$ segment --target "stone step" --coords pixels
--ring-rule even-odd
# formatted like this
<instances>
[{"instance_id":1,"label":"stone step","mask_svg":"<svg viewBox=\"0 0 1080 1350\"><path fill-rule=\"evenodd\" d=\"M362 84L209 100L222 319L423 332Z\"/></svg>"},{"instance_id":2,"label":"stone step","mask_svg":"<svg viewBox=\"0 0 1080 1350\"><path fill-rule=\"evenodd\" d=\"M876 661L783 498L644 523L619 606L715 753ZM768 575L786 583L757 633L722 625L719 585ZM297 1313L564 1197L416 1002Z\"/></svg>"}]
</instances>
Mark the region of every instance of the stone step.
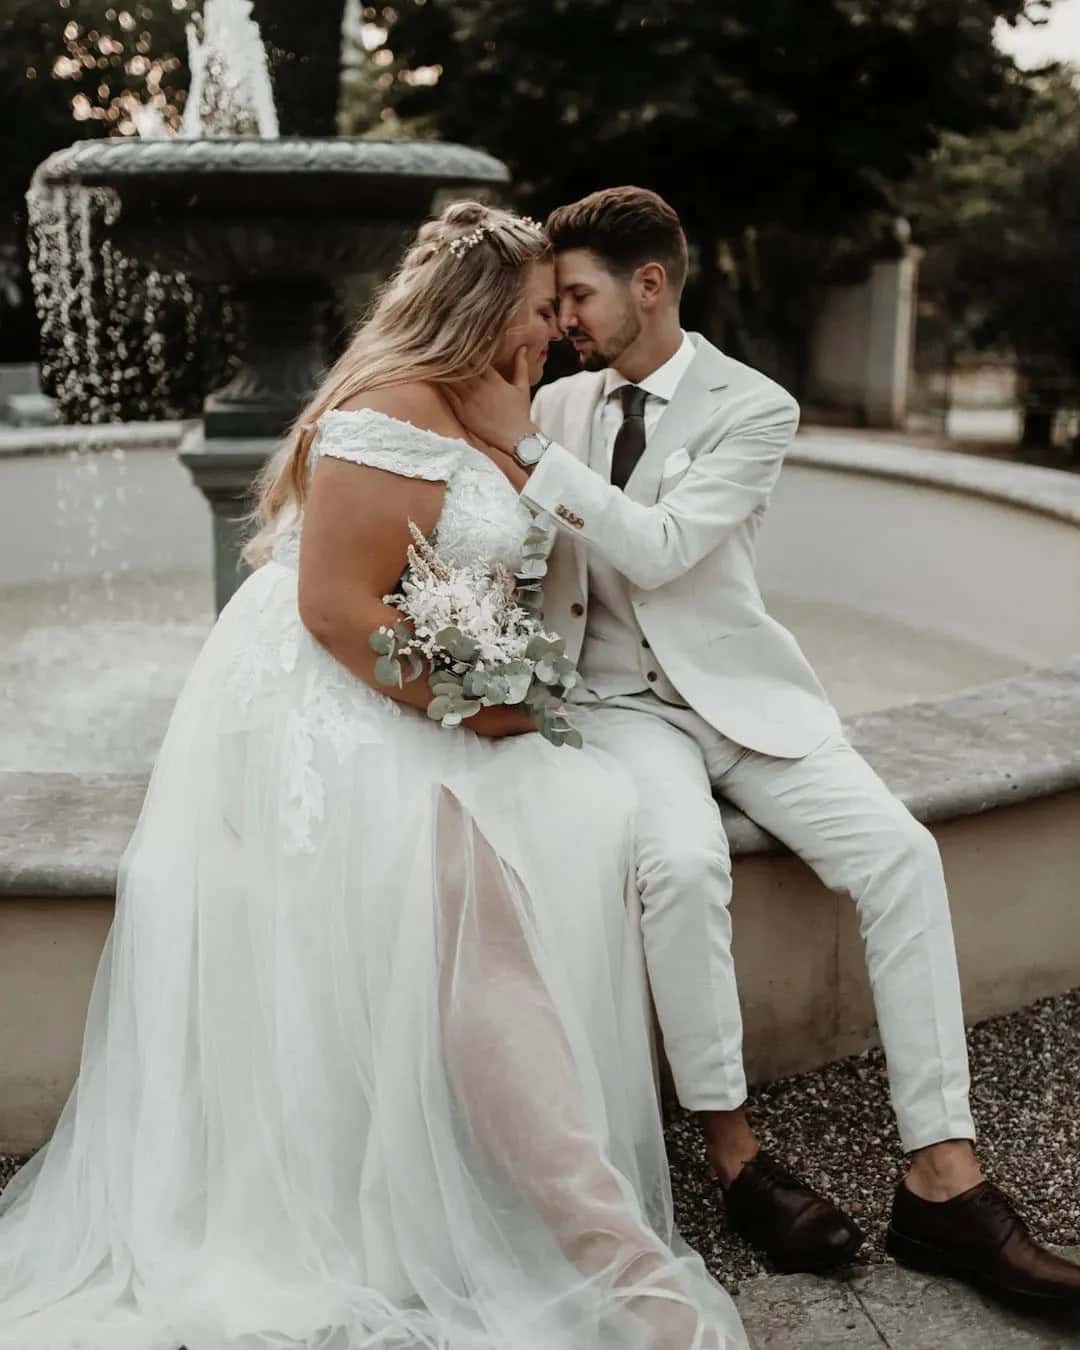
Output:
<instances>
[{"instance_id":1,"label":"stone step","mask_svg":"<svg viewBox=\"0 0 1080 1350\"><path fill-rule=\"evenodd\" d=\"M858 1266L845 1278L822 1278L809 1275L763 1276L743 1282L736 1300L754 1350L1076 1350L1080 1343L1080 1314L1070 1320L1028 1315L1003 1307L957 1281L917 1273L888 1262L884 1265ZM1060 1248L1056 1250L1080 1261L1080 1247Z\"/></svg>"}]
</instances>

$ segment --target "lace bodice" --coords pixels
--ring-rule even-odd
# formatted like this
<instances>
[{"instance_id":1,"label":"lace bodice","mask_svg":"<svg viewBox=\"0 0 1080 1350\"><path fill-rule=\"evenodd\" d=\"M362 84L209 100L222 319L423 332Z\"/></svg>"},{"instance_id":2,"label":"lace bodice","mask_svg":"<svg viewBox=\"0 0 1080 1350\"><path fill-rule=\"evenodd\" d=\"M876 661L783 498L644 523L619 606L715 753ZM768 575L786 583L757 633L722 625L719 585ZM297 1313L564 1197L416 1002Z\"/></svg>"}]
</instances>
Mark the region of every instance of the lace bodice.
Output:
<instances>
[{"instance_id":1,"label":"lace bodice","mask_svg":"<svg viewBox=\"0 0 1080 1350\"><path fill-rule=\"evenodd\" d=\"M312 468L324 454L402 475L446 483L445 500L433 539L440 554L456 564L501 562L514 571L520 562L523 542L533 518L510 482L487 455L460 439L447 437L373 410L330 410L320 417L311 455ZM296 561L300 522L296 516L283 524L273 555L279 561Z\"/></svg>"}]
</instances>

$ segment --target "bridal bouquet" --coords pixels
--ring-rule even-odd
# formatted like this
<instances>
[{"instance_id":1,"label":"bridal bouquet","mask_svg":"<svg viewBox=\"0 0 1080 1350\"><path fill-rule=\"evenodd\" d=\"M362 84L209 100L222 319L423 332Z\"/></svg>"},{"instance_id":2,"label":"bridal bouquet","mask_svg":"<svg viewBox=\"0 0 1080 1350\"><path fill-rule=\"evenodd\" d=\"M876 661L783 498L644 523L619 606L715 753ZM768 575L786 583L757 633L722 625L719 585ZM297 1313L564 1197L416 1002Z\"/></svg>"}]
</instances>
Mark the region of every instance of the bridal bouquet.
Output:
<instances>
[{"instance_id":1,"label":"bridal bouquet","mask_svg":"<svg viewBox=\"0 0 1080 1350\"><path fill-rule=\"evenodd\" d=\"M582 737L566 718L563 699L577 681L575 666L565 655L563 640L545 631L540 616L540 581L546 571L547 533L537 525L526 535L523 564L515 576L503 566L454 565L439 557L417 526L409 522L413 540L399 591L383 598L411 622L374 630L368 642L378 656L374 675L381 684L400 686L423 675L426 662L433 696L426 714L446 727L455 727L487 706L519 705L544 737L556 745L582 746Z\"/></svg>"}]
</instances>

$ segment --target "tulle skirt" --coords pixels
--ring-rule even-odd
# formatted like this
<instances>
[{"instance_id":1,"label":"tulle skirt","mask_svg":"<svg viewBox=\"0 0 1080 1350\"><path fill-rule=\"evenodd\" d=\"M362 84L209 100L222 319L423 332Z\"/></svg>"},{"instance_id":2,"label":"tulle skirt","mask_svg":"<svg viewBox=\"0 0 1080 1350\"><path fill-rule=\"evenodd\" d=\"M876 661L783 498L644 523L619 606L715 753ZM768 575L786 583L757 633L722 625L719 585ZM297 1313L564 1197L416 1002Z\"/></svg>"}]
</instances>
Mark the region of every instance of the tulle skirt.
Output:
<instances>
[{"instance_id":1,"label":"tulle skirt","mask_svg":"<svg viewBox=\"0 0 1080 1350\"><path fill-rule=\"evenodd\" d=\"M295 571L270 562L246 581L218 620L180 696L120 873L116 912L92 990L78 1078L53 1135L0 1196L0 1346L5 1350L719 1350L747 1345L734 1305L674 1229L632 880L633 786L601 751L556 749L535 735L495 741L443 728L360 683L307 635L297 616Z\"/></svg>"}]
</instances>

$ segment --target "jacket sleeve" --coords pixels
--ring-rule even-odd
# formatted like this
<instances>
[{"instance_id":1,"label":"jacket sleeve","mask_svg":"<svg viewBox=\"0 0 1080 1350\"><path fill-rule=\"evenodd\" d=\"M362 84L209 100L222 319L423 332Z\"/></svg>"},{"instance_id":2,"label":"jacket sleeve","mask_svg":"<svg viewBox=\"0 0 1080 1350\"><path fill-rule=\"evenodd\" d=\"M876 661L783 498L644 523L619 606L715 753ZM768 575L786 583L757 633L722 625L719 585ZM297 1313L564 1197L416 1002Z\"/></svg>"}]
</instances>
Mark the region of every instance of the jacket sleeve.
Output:
<instances>
[{"instance_id":1,"label":"jacket sleeve","mask_svg":"<svg viewBox=\"0 0 1080 1350\"><path fill-rule=\"evenodd\" d=\"M531 409L531 416L534 423L543 431L543 407L545 388L544 386L537 390L532 402Z\"/></svg>"},{"instance_id":2,"label":"jacket sleeve","mask_svg":"<svg viewBox=\"0 0 1080 1350\"><path fill-rule=\"evenodd\" d=\"M635 502L556 443L550 446L522 490L522 498L532 507L550 514L560 528L579 538L637 586L649 591L680 577L721 544L754 511L766 505L798 425L799 405L786 394L758 405L728 426L712 445L700 452L684 478L660 501L648 507Z\"/></svg>"}]
</instances>

